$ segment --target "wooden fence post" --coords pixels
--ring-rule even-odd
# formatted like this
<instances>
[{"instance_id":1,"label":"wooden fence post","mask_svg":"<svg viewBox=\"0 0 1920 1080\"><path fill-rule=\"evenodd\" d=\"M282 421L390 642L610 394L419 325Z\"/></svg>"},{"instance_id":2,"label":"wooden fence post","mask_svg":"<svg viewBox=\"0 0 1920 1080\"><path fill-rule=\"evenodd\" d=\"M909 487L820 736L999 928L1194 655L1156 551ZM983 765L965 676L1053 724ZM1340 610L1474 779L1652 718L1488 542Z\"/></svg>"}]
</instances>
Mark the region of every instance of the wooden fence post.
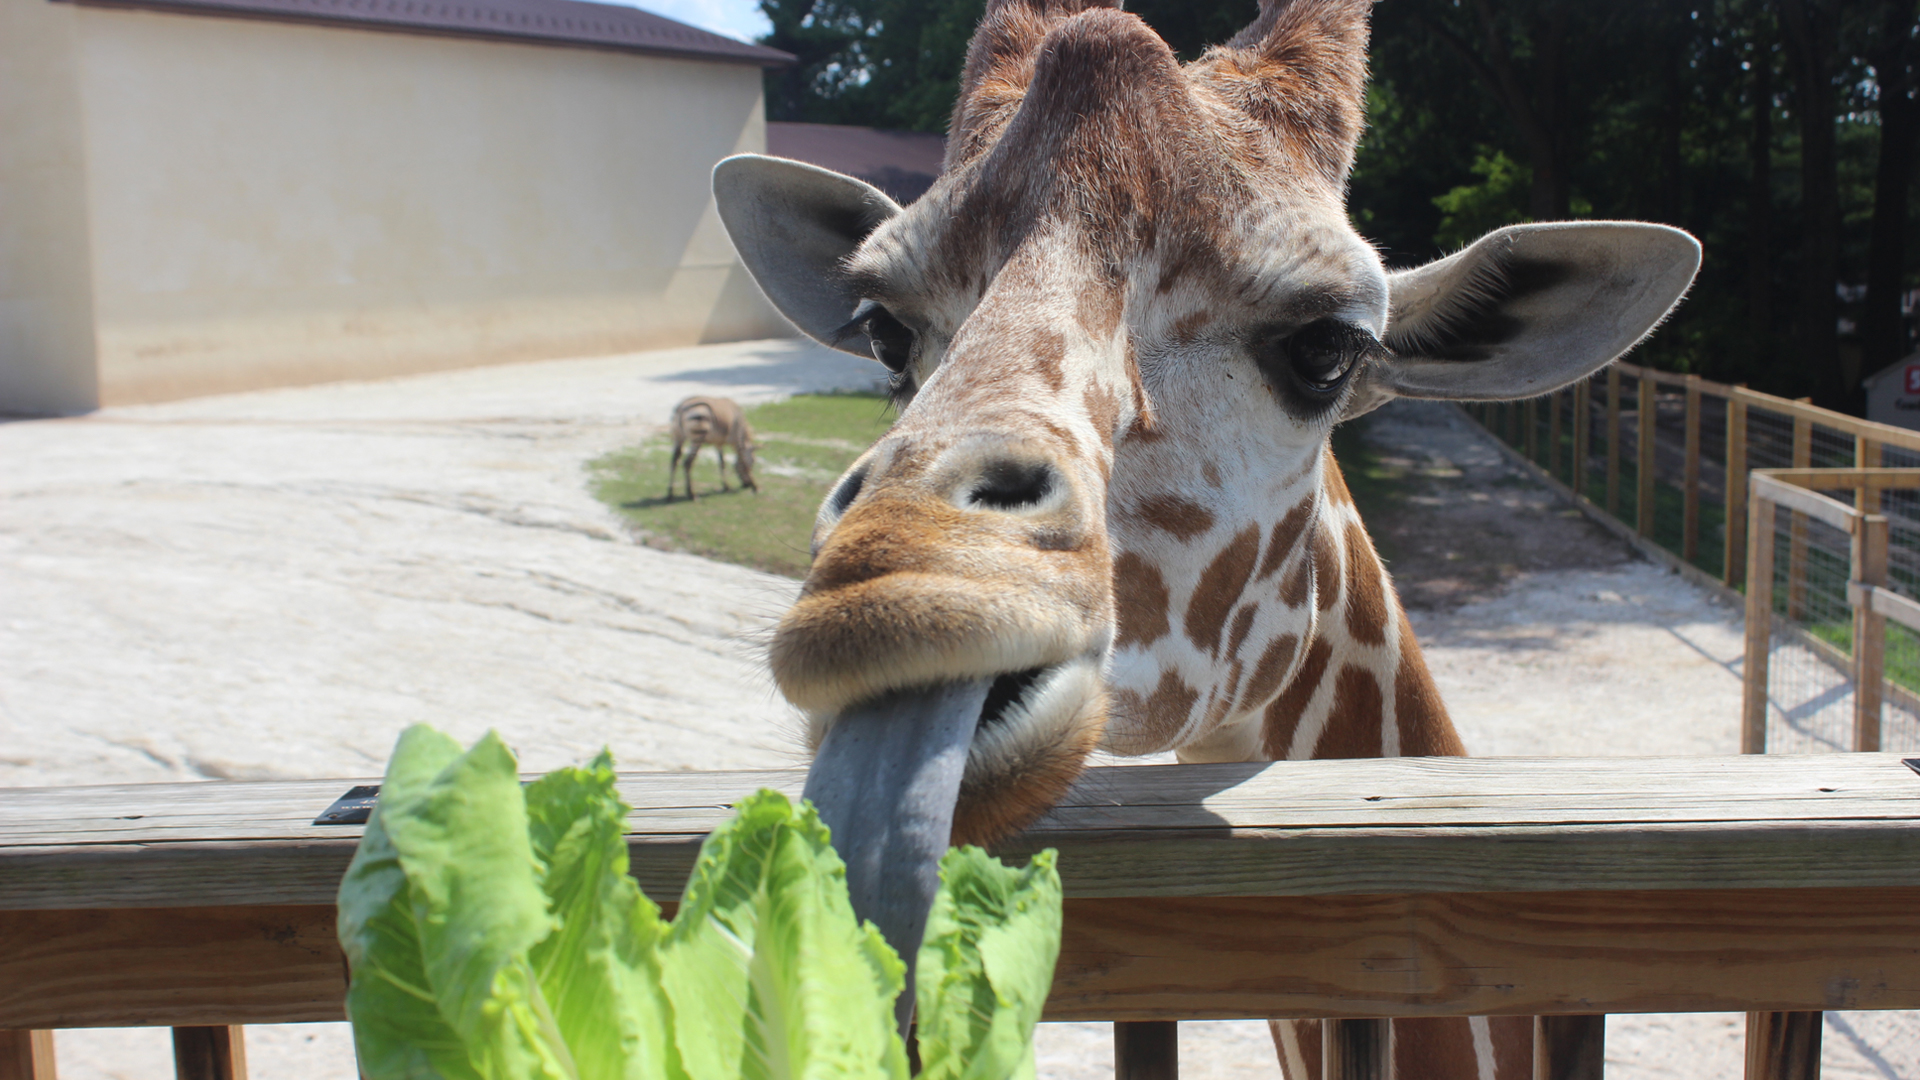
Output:
<instances>
[{"instance_id":1,"label":"wooden fence post","mask_svg":"<svg viewBox=\"0 0 1920 1080\"><path fill-rule=\"evenodd\" d=\"M1574 429L1572 453L1573 469L1572 487L1578 496L1587 497L1590 471L1591 419L1590 413L1591 380L1590 376L1576 384L1574 396Z\"/></svg>"},{"instance_id":2,"label":"wooden fence post","mask_svg":"<svg viewBox=\"0 0 1920 1080\"><path fill-rule=\"evenodd\" d=\"M1747 1014L1745 1080L1818 1080L1820 1073L1820 1059L1823 1012L1752 1012Z\"/></svg>"},{"instance_id":3,"label":"wooden fence post","mask_svg":"<svg viewBox=\"0 0 1920 1080\"><path fill-rule=\"evenodd\" d=\"M1743 704L1741 753L1756 754L1765 752L1766 740L1770 625L1773 589L1775 505L1767 499L1752 499L1747 540L1747 580Z\"/></svg>"},{"instance_id":4,"label":"wooden fence post","mask_svg":"<svg viewBox=\"0 0 1920 1080\"><path fill-rule=\"evenodd\" d=\"M1603 1080L1605 1053L1605 1014L1593 1015L1537 1016L1534 1020L1532 1080Z\"/></svg>"},{"instance_id":5,"label":"wooden fence post","mask_svg":"<svg viewBox=\"0 0 1920 1080\"><path fill-rule=\"evenodd\" d=\"M56 1080L54 1034L49 1030L0 1029L0 1080Z\"/></svg>"},{"instance_id":6,"label":"wooden fence post","mask_svg":"<svg viewBox=\"0 0 1920 1080\"><path fill-rule=\"evenodd\" d=\"M1388 1080L1391 1071L1389 1021L1382 1019L1328 1019L1321 1022L1322 1040L1322 1080Z\"/></svg>"},{"instance_id":7,"label":"wooden fence post","mask_svg":"<svg viewBox=\"0 0 1920 1080\"><path fill-rule=\"evenodd\" d=\"M239 1026L173 1027L173 1039L176 1080L245 1080L247 1073L244 1045L244 1028Z\"/></svg>"},{"instance_id":8,"label":"wooden fence post","mask_svg":"<svg viewBox=\"0 0 1920 1080\"><path fill-rule=\"evenodd\" d=\"M1618 364L1607 368L1606 389L1607 393L1606 412L1607 439L1605 509L1609 515L1618 518L1618 498L1620 463L1619 459L1621 382Z\"/></svg>"},{"instance_id":9,"label":"wooden fence post","mask_svg":"<svg viewBox=\"0 0 1920 1080\"><path fill-rule=\"evenodd\" d=\"M1685 457L1683 490L1682 558L1689 563L1696 563L1698 558L1701 433L1701 406L1700 377L1694 374L1685 376Z\"/></svg>"},{"instance_id":10,"label":"wooden fence post","mask_svg":"<svg viewBox=\"0 0 1920 1080\"><path fill-rule=\"evenodd\" d=\"M1650 371L1643 370L1637 384L1636 531L1643 537L1652 537L1655 524L1655 456L1657 433L1658 385Z\"/></svg>"},{"instance_id":11,"label":"wooden fence post","mask_svg":"<svg viewBox=\"0 0 1920 1080\"><path fill-rule=\"evenodd\" d=\"M1178 1024L1174 1021L1121 1021L1113 1023L1115 1071L1116 1080L1178 1080Z\"/></svg>"},{"instance_id":12,"label":"wooden fence post","mask_svg":"<svg viewBox=\"0 0 1920 1080\"><path fill-rule=\"evenodd\" d=\"M1806 618L1807 568L1807 523L1804 515L1795 514L1792 518L1789 546L1789 563L1787 575L1788 596L1786 606L1787 617L1798 622ZM1793 416L1793 431L1791 449L1791 466L1797 470L1810 467L1812 420L1797 412Z\"/></svg>"},{"instance_id":13,"label":"wooden fence post","mask_svg":"<svg viewBox=\"0 0 1920 1080\"><path fill-rule=\"evenodd\" d=\"M1739 589L1746 580L1748 470L1747 465L1747 405L1742 392L1743 384L1734 387L1728 399L1724 488L1726 536L1723 563L1723 583L1730 587Z\"/></svg>"},{"instance_id":14,"label":"wooden fence post","mask_svg":"<svg viewBox=\"0 0 1920 1080\"><path fill-rule=\"evenodd\" d=\"M1866 469L1880 467L1882 455L1880 443L1859 434L1855 440L1855 468ZM1855 509L1864 514L1876 514L1881 512L1881 501L1878 489L1868 486L1855 489Z\"/></svg>"},{"instance_id":15,"label":"wooden fence post","mask_svg":"<svg viewBox=\"0 0 1920 1080\"><path fill-rule=\"evenodd\" d=\"M1523 408L1523 419L1525 427L1525 453L1528 460L1537 464L1538 460L1538 399L1530 398L1525 401Z\"/></svg>"},{"instance_id":16,"label":"wooden fence post","mask_svg":"<svg viewBox=\"0 0 1920 1080\"><path fill-rule=\"evenodd\" d=\"M1870 592L1863 591L1851 614L1854 670L1854 751L1880 751L1881 735L1886 619L1870 610ZM1890 529L1887 516L1876 514L1856 515L1851 546L1851 579L1871 589L1888 587Z\"/></svg>"},{"instance_id":17,"label":"wooden fence post","mask_svg":"<svg viewBox=\"0 0 1920 1080\"><path fill-rule=\"evenodd\" d=\"M1562 423L1562 407L1563 393L1556 391L1548 396L1549 422L1549 431L1548 470L1550 475L1559 478L1561 473L1562 450L1561 445Z\"/></svg>"}]
</instances>

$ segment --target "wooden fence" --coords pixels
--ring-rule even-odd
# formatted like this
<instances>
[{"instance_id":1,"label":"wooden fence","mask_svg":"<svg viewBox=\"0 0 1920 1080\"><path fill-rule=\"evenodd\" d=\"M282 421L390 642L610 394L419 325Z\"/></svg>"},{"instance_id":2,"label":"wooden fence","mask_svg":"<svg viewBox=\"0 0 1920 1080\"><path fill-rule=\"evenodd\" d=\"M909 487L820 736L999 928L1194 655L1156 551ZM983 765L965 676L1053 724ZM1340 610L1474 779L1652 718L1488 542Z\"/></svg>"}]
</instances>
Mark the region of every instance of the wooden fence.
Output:
<instances>
[{"instance_id":1,"label":"wooden fence","mask_svg":"<svg viewBox=\"0 0 1920 1080\"><path fill-rule=\"evenodd\" d=\"M1525 402L1468 404L1468 413L1580 504L1677 562L1738 589L1746 580L1747 475L1754 469L1920 467L1920 432L1873 422L1744 388L1619 362L1568 389ZM1910 507L1894 507L1894 549L1909 548L1920 567L1920 501Z\"/></svg>"},{"instance_id":2,"label":"wooden fence","mask_svg":"<svg viewBox=\"0 0 1920 1080\"><path fill-rule=\"evenodd\" d=\"M1758 469L1750 474L1742 744L1743 753L1766 753L1771 660L1776 635L1783 633L1852 680L1854 751L1881 750L1884 704L1891 700L1920 715L1920 694L1887 676L1887 620L1920 632L1920 603L1892 588L1889 516L1856 508L1881 505L1887 493L1920 491L1920 469ZM1844 598L1851 616L1846 649L1801 630L1791 621L1806 604L1808 543L1803 516L1847 535L1849 548ZM1780 597L1777 552L1787 548L1786 597ZM1821 493L1829 491L1846 492L1851 503ZM1779 514L1783 509L1789 517L1783 530Z\"/></svg>"},{"instance_id":3,"label":"wooden fence","mask_svg":"<svg viewBox=\"0 0 1920 1080\"><path fill-rule=\"evenodd\" d=\"M1382 1078L1381 1017L1528 1015L1537 1020L1541 1080L1598 1076L1605 1012L1748 1011L1750 1080L1816 1076L1820 1010L1920 1008L1920 769L1888 753L1687 759L1398 759L1092 769L1065 802L1005 853L1057 846L1068 897L1064 940L1047 1019L1116 1021L1123 1076L1171 1076L1171 1021L1271 1017L1320 1018L1333 1077ZM361 830L312 822L348 785L319 780L8 790L0 808L0 1080L51 1077L48 1031L72 1026L173 1026L182 1077L239 1076L233 1025L343 1019L344 980L332 898ZM798 794L801 772L624 775L634 875L654 897L677 896L702 840L743 792L766 786Z\"/></svg>"}]
</instances>

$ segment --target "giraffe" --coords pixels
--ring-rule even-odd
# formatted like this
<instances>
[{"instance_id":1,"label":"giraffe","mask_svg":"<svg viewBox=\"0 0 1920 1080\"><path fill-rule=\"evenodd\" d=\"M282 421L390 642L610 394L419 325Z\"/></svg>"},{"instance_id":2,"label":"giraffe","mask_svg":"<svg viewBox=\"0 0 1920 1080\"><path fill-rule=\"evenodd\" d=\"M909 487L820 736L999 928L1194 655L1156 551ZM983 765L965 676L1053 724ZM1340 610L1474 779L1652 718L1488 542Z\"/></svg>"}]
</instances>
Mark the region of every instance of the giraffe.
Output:
<instances>
[{"instance_id":1,"label":"giraffe","mask_svg":"<svg viewBox=\"0 0 1920 1080\"><path fill-rule=\"evenodd\" d=\"M1508 226L1426 266L1390 272L1348 221L1344 187L1363 119L1369 0L1267 0L1244 32L1183 67L1146 24L1099 0L991 0L969 47L940 180L907 209L860 181L804 164L747 154L717 165L713 182L721 219L762 292L808 336L885 365L900 412L895 426L830 489L815 523L812 568L768 646L775 684L807 716L814 757L806 786L846 863L855 907L911 958L947 843L991 841L1031 822L1068 790L1094 748L1199 761L1465 753L1328 447L1331 428L1395 398L1510 400L1542 395L1596 371L1647 336L1683 296L1699 263L1699 245L1680 230L1628 221ZM1525 1020L1396 1022L1392 1036L1399 1077L1502 1079L1530 1072L1530 1029ZM1277 1023L1276 1040L1291 1080L1318 1074L1314 1025Z\"/></svg>"}]
</instances>

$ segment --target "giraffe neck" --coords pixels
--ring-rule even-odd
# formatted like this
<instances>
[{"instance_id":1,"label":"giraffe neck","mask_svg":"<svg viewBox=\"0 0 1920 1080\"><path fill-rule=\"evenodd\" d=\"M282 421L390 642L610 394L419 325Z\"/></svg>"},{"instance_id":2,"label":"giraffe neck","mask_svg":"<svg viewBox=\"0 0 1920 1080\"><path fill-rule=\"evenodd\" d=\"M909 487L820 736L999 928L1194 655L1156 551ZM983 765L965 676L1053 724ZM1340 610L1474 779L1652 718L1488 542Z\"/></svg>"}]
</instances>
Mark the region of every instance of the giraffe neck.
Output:
<instances>
[{"instance_id":1,"label":"giraffe neck","mask_svg":"<svg viewBox=\"0 0 1920 1080\"><path fill-rule=\"evenodd\" d=\"M1256 714L1222 726L1178 751L1182 761L1209 761L1464 755L1466 751L1447 713L1395 589L1367 533L1331 452L1322 456L1318 482L1292 552L1280 573L1282 596L1300 597L1313 608L1312 626L1278 695Z\"/></svg>"},{"instance_id":2,"label":"giraffe neck","mask_svg":"<svg viewBox=\"0 0 1920 1080\"><path fill-rule=\"evenodd\" d=\"M1263 757L1276 760L1294 759L1465 755L1465 750L1440 697L1399 597L1362 523L1338 465L1329 452L1323 464L1320 509L1307 542L1321 615L1297 673L1263 715ZM1337 562L1338 571L1322 567L1322 562Z\"/></svg>"}]
</instances>

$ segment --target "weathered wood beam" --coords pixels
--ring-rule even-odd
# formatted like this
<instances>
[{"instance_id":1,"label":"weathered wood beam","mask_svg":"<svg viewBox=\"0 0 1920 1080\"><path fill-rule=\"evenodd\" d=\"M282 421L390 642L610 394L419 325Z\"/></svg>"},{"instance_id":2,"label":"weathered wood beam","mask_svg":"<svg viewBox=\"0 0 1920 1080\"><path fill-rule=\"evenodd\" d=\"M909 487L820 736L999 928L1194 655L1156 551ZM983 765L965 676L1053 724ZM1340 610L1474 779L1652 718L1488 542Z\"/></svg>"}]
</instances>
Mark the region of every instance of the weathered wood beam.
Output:
<instances>
[{"instance_id":1,"label":"weathered wood beam","mask_svg":"<svg viewBox=\"0 0 1920 1080\"><path fill-rule=\"evenodd\" d=\"M1178 1080L1178 1023L1174 1021L1120 1021L1113 1025L1116 1080Z\"/></svg>"},{"instance_id":2,"label":"weathered wood beam","mask_svg":"<svg viewBox=\"0 0 1920 1080\"><path fill-rule=\"evenodd\" d=\"M1605 1056L1605 1014L1593 1015L1545 1016L1535 1018L1533 1045L1533 1080L1603 1080Z\"/></svg>"},{"instance_id":3,"label":"weathered wood beam","mask_svg":"<svg viewBox=\"0 0 1920 1080\"><path fill-rule=\"evenodd\" d=\"M0 1080L56 1080L54 1033L50 1030L0 1029Z\"/></svg>"},{"instance_id":4,"label":"weathered wood beam","mask_svg":"<svg viewBox=\"0 0 1920 1080\"><path fill-rule=\"evenodd\" d=\"M1817 1011L1749 1012L1747 1020L1745 1080L1819 1080L1821 1069L1821 1043L1824 1015Z\"/></svg>"},{"instance_id":5,"label":"weathered wood beam","mask_svg":"<svg viewBox=\"0 0 1920 1080\"><path fill-rule=\"evenodd\" d=\"M1069 898L1060 959L1047 1020L1137 1020L1484 1015L1576 1015L1603 1012L1920 1009L1920 889L1730 890L1578 893L1417 894L1388 896ZM305 1022L342 1019L345 981L330 907L133 910L99 912L0 912L0 1025L16 1028Z\"/></svg>"},{"instance_id":6,"label":"weathered wood beam","mask_svg":"<svg viewBox=\"0 0 1920 1080\"><path fill-rule=\"evenodd\" d=\"M206 1026L176 1027L172 1031L176 1080L247 1080L243 1026Z\"/></svg>"},{"instance_id":7,"label":"weathered wood beam","mask_svg":"<svg viewBox=\"0 0 1920 1080\"><path fill-rule=\"evenodd\" d=\"M1324 1021L1321 1025L1322 1080L1388 1080L1392 1073L1390 1026L1387 1020L1375 1018L1350 1018Z\"/></svg>"}]
</instances>

